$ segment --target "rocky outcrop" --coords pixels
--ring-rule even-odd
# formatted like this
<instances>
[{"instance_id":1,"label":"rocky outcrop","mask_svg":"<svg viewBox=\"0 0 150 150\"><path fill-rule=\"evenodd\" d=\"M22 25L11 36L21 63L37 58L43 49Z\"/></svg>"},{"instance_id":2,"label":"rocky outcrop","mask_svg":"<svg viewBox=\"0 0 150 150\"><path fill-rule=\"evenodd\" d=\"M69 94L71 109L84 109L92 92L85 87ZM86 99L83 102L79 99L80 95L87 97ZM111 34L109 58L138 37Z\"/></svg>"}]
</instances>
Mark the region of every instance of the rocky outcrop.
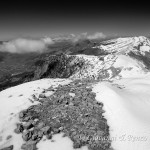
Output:
<instances>
[{"instance_id":1,"label":"rocky outcrop","mask_svg":"<svg viewBox=\"0 0 150 150\"><path fill-rule=\"evenodd\" d=\"M111 141L109 139L109 128L106 120L103 116L104 111L103 110L103 104L95 100L95 93L92 92L91 84L94 83L87 80L80 81L82 80L76 80L71 83L67 85L61 86L61 85L56 88L54 94L50 96L43 98L39 97L41 98L35 99L40 102L40 104L31 106L27 109L22 111L19 113L20 123L17 124L15 131L18 134L22 134L22 137L25 142L26 143L22 145L22 149L27 150L36 150L36 144L41 140L44 135L48 140L53 138L53 135L62 132L66 136L70 137L74 144L74 148L80 148L85 145L88 146L89 150L95 150L99 149L103 150L107 150L110 146ZM51 88L46 90L52 90Z\"/></svg>"}]
</instances>

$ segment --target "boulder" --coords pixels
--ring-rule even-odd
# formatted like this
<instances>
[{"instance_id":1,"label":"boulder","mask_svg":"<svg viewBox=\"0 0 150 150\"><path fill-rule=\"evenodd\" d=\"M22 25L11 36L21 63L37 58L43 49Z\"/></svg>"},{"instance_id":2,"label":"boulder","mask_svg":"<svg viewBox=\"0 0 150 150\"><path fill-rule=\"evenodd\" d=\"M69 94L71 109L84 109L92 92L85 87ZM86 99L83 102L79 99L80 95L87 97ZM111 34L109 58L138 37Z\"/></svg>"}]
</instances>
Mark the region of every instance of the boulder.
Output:
<instances>
[{"instance_id":1,"label":"boulder","mask_svg":"<svg viewBox=\"0 0 150 150\"><path fill-rule=\"evenodd\" d=\"M30 122L27 122L23 125L24 129L31 129L33 126L34 125Z\"/></svg>"},{"instance_id":2,"label":"boulder","mask_svg":"<svg viewBox=\"0 0 150 150\"><path fill-rule=\"evenodd\" d=\"M38 123L39 119L38 120L37 118L32 121L33 126L34 126Z\"/></svg>"},{"instance_id":3,"label":"boulder","mask_svg":"<svg viewBox=\"0 0 150 150\"><path fill-rule=\"evenodd\" d=\"M43 136L43 132L42 131L38 131L38 138L40 138L40 140Z\"/></svg>"},{"instance_id":4,"label":"boulder","mask_svg":"<svg viewBox=\"0 0 150 150\"><path fill-rule=\"evenodd\" d=\"M32 135L32 139L33 141L38 139L38 131L36 130L34 130Z\"/></svg>"},{"instance_id":5,"label":"boulder","mask_svg":"<svg viewBox=\"0 0 150 150\"><path fill-rule=\"evenodd\" d=\"M36 145L37 142L35 141L29 141L27 142L21 146L21 149L26 150L37 150Z\"/></svg>"},{"instance_id":6,"label":"boulder","mask_svg":"<svg viewBox=\"0 0 150 150\"><path fill-rule=\"evenodd\" d=\"M44 127L40 130L43 131L43 134L46 135L50 133L51 131L51 127L49 126L45 126L47 127Z\"/></svg>"},{"instance_id":7,"label":"boulder","mask_svg":"<svg viewBox=\"0 0 150 150\"><path fill-rule=\"evenodd\" d=\"M39 100L36 96L36 95L33 94L32 96L33 100L38 101Z\"/></svg>"},{"instance_id":8,"label":"boulder","mask_svg":"<svg viewBox=\"0 0 150 150\"><path fill-rule=\"evenodd\" d=\"M39 98L46 98L46 95L43 93L42 92L39 96Z\"/></svg>"},{"instance_id":9,"label":"boulder","mask_svg":"<svg viewBox=\"0 0 150 150\"><path fill-rule=\"evenodd\" d=\"M38 129L42 129L45 125L43 122L39 122L39 124L35 127Z\"/></svg>"},{"instance_id":10,"label":"boulder","mask_svg":"<svg viewBox=\"0 0 150 150\"><path fill-rule=\"evenodd\" d=\"M60 133L60 132L59 128L54 128L53 130L54 134Z\"/></svg>"},{"instance_id":11,"label":"boulder","mask_svg":"<svg viewBox=\"0 0 150 150\"><path fill-rule=\"evenodd\" d=\"M48 139L52 139L52 134L47 134L46 137Z\"/></svg>"},{"instance_id":12,"label":"boulder","mask_svg":"<svg viewBox=\"0 0 150 150\"><path fill-rule=\"evenodd\" d=\"M17 126L17 128L13 131L17 134L18 134L22 132L23 132L24 128L22 124L18 123Z\"/></svg>"},{"instance_id":13,"label":"boulder","mask_svg":"<svg viewBox=\"0 0 150 150\"><path fill-rule=\"evenodd\" d=\"M73 146L74 149L81 148L81 146L82 146L80 142L75 142L74 141Z\"/></svg>"},{"instance_id":14,"label":"boulder","mask_svg":"<svg viewBox=\"0 0 150 150\"><path fill-rule=\"evenodd\" d=\"M26 116L21 119L19 120L25 122L26 122L32 119L32 117L30 116Z\"/></svg>"},{"instance_id":15,"label":"boulder","mask_svg":"<svg viewBox=\"0 0 150 150\"><path fill-rule=\"evenodd\" d=\"M19 113L19 118L23 118L27 112L24 110Z\"/></svg>"},{"instance_id":16,"label":"boulder","mask_svg":"<svg viewBox=\"0 0 150 150\"><path fill-rule=\"evenodd\" d=\"M63 127L59 127L59 130L62 131L63 131L64 128Z\"/></svg>"},{"instance_id":17,"label":"boulder","mask_svg":"<svg viewBox=\"0 0 150 150\"><path fill-rule=\"evenodd\" d=\"M24 132L23 131L22 137L24 141L26 141L30 140L32 136L32 132L27 130Z\"/></svg>"}]
</instances>

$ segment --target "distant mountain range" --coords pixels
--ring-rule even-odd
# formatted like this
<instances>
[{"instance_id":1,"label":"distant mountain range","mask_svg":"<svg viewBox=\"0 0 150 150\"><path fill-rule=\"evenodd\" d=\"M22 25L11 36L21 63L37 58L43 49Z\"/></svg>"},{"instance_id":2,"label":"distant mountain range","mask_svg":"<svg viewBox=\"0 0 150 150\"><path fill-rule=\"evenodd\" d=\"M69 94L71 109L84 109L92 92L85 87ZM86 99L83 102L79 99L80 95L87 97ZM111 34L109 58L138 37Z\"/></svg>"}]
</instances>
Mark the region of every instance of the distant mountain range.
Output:
<instances>
[{"instance_id":1,"label":"distant mountain range","mask_svg":"<svg viewBox=\"0 0 150 150\"><path fill-rule=\"evenodd\" d=\"M0 90L26 82L39 79L48 77L53 78L88 78L99 78L103 80L122 77L124 74L131 75L136 75L137 73L144 74L149 72L150 66L150 40L143 36L138 37L132 37L118 38L106 40L96 40L82 39L76 42L73 42L69 40L64 40L58 41L48 47L48 50L43 53L28 53L20 54L12 53L0 52Z\"/></svg>"},{"instance_id":2,"label":"distant mountain range","mask_svg":"<svg viewBox=\"0 0 150 150\"><path fill-rule=\"evenodd\" d=\"M52 44L50 44L46 50L41 53L21 53L23 54L1 52L0 55L0 142L0 150L18 150L22 149L27 150L46 150L50 149L67 150L65 149L74 150L100 150L149 150L150 148L150 83L150 42L149 38L142 36L137 37L128 37L99 40L80 39L75 42L70 39L57 40ZM70 139L65 142L66 138Z\"/></svg>"}]
</instances>

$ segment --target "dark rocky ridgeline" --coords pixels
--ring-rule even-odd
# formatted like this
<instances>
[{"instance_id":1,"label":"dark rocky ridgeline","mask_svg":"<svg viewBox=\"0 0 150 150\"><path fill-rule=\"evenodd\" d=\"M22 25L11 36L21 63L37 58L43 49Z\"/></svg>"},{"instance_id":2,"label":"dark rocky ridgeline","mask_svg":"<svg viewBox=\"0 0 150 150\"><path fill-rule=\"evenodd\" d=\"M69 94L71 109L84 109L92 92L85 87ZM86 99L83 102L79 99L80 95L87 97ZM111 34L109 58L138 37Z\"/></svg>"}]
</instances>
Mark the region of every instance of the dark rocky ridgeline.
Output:
<instances>
[{"instance_id":1,"label":"dark rocky ridgeline","mask_svg":"<svg viewBox=\"0 0 150 150\"><path fill-rule=\"evenodd\" d=\"M30 106L28 109L21 111L19 115L20 121L17 125L15 131L18 134L22 134L22 137L25 142L26 143L22 145L22 149L27 150L36 150L36 145L42 138L45 135L49 140L52 139L53 135L62 132L64 133L64 136L68 136L73 142L74 148L79 148L86 145L88 146L89 150L108 150L111 142L108 137L109 137L109 128L106 120L103 116L104 111L102 110L103 104L96 101L95 98L96 94L92 92L91 84L95 81L90 82L86 80L80 81L81 80L76 80L65 86L59 85L56 89L50 88L45 91L37 98L35 100L41 102L37 105ZM44 93L47 91L54 91L54 94L48 97L44 96Z\"/></svg>"},{"instance_id":2,"label":"dark rocky ridgeline","mask_svg":"<svg viewBox=\"0 0 150 150\"><path fill-rule=\"evenodd\" d=\"M4 90L4 89L18 85L26 82L32 81L34 78L34 72L32 71L30 72L26 72L20 73L16 75L12 75L8 74L4 76L1 78L0 79L0 91Z\"/></svg>"},{"instance_id":3,"label":"dark rocky ridgeline","mask_svg":"<svg viewBox=\"0 0 150 150\"><path fill-rule=\"evenodd\" d=\"M79 54L92 55L97 56L102 55L106 55L109 53L101 49L95 47L98 46L99 46L101 41L102 40L92 40L86 39L82 40L84 39L80 40L73 45L72 47L68 48L66 53L68 54L75 55Z\"/></svg>"},{"instance_id":4,"label":"dark rocky ridgeline","mask_svg":"<svg viewBox=\"0 0 150 150\"><path fill-rule=\"evenodd\" d=\"M19 84L44 78L67 78L71 76L77 68L78 68L82 67L83 63L82 61L77 63L78 64L73 64L71 67L70 64L71 60L75 58L75 56L71 56L67 57L68 56L64 54L61 54L57 55L49 55L42 57L34 62L34 69L16 74L12 75L8 74L0 78L0 91L5 89L9 87L15 86Z\"/></svg>"},{"instance_id":5,"label":"dark rocky ridgeline","mask_svg":"<svg viewBox=\"0 0 150 150\"><path fill-rule=\"evenodd\" d=\"M77 56L69 55L70 56L63 54L58 54L60 55L56 55L50 56L45 60L39 64L34 74L34 78L36 79L47 78L45 77L54 78L67 78L71 76L76 70L81 69L84 64L84 59L83 61L79 61L76 63L71 64L71 61Z\"/></svg>"},{"instance_id":6,"label":"dark rocky ridgeline","mask_svg":"<svg viewBox=\"0 0 150 150\"><path fill-rule=\"evenodd\" d=\"M34 53L18 54L14 53L0 52L0 91L10 87L15 86L22 83L42 78L40 75L47 68L47 65L45 64L43 68L41 69L38 64L43 62L44 64L46 59L51 56L52 60L53 61L46 61L46 63L51 64L53 66L54 61L58 66L58 62L56 62L62 53L63 54L67 54L74 55L78 54L95 55L106 55L105 52L97 48L93 48L93 46L98 46L100 41L98 41L97 41L85 39L84 40L80 40L77 42L68 41L54 42L56 43L49 46L47 51L41 54L42 53ZM53 76L66 76L68 75L64 75L64 73L61 75L60 72L55 74L53 70L53 75L48 74L53 78ZM47 72L45 75L46 76Z\"/></svg>"},{"instance_id":7,"label":"dark rocky ridgeline","mask_svg":"<svg viewBox=\"0 0 150 150\"><path fill-rule=\"evenodd\" d=\"M128 55L133 58L139 60L137 61L143 62L143 63L146 67L146 69L150 70L150 53L149 52L145 52L145 55L144 55L139 52L138 53L136 52L137 53L132 52L131 51Z\"/></svg>"}]
</instances>

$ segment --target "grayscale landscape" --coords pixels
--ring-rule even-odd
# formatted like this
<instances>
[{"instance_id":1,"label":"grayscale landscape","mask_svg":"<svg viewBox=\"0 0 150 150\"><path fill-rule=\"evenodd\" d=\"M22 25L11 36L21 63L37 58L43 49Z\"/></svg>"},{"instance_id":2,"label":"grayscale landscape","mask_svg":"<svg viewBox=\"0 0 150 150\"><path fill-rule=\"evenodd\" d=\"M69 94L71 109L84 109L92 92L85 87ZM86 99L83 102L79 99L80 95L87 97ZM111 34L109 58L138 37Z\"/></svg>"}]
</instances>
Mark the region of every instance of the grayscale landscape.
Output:
<instances>
[{"instance_id":1,"label":"grayscale landscape","mask_svg":"<svg viewBox=\"0 0 150 150\"><path fill-rule=\"evenodd\" d=\"M148 6L145 2L142 8L140 4L130 3L121 4L113 2L108 4L104 2L100 3L67 3L59 3L51 2L51 5L45 2L27 3L21 4L17 2L10 5L3 3L0 12L0 115L0 150L150 150L150 33L150 22L149 20L150 14Z\"/></svg>"}]
</instances>

